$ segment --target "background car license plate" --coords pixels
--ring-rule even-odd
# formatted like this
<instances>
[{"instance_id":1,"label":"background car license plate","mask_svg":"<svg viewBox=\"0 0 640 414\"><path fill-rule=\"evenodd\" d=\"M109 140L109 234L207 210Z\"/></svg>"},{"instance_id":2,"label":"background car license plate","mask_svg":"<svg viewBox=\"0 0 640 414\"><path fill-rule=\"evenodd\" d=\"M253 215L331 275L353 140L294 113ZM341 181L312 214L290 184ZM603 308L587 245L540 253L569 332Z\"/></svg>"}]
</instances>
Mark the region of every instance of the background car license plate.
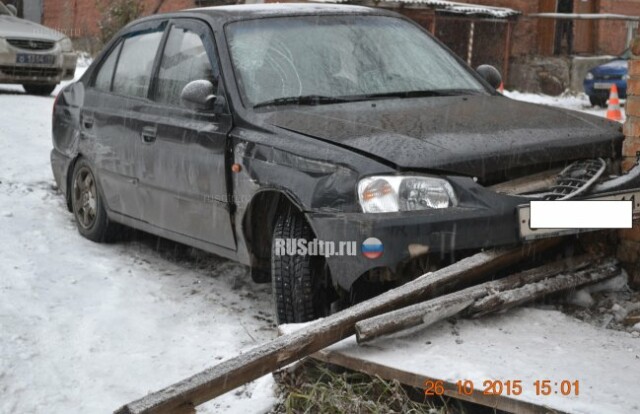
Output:
<instances>
[{"instance_id":1,"label":"background car license plate","mask_svg":"<svg viewBox=\"0 0 640 414\"><path fill-rule=\"evenodd\" d=\"M603 83L598 82L594 83L594 88L597 89L605 89L609 90L611 88L612 84L610 83Z\"/></svg>"},{"instance_id":2,"label":"background car license plate","mask_svg":"<svg viewBox=\"0 0 640 414\"><path fill-rule=\"evenodd\" d=\"M16 58L16 64L34 64L51 65L55 63L55 55L49 55L27 54L18 54Z\"/></svg>"}]
</instances>

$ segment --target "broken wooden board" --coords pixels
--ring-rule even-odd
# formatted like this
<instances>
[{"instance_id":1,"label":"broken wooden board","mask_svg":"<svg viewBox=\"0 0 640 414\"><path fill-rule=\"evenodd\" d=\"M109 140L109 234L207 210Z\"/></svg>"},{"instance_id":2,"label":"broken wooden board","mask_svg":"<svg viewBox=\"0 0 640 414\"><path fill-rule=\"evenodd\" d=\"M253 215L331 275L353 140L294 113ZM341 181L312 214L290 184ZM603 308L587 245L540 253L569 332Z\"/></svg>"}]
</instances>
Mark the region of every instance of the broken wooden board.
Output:
<instances>
[{"instance_id":1,"label":"broken wooden board","mask_svg":"<svg viewBox=\"0 0 640 414\"><path fill-rule=\"evenodd\" d=\"M405 384L423 389L427 379L443 380L447 395L514 413L540 413L559 412L589 414L640 413L640 395L637 391L637 385L640 381L640 341L628 333L598 328L557 311L531 308L519 308L500 315L468 320L460 320L453 324L446 320L426 329L415 331L409 334L377 339L365 345L357 345L355 335L317 353L313 357L320 360L387 379L396 379ZM483 395L483 383L488 380L522 380L522 395ZM579 381L580 395L563 396L555 383ZM460 380L470 380L474 382L476 392L469 396L457 394L455 383ZM550 380L554 391L548 396L536 395L535 380Z\"/></svg>"},{"instance_id":2,"label":"broken wooden board","mask_svg":"<svg viewBox=\"0 0 640 414\"><path fill-rule=\"evenodd\" d=\"M438 297L433 299L376 316L356 323L356 336L358 343L363 343L385 335L422 325L430 325L453 316L483 298L492 297L493 305L500 305L500 296L494 296L499 292L509 291L515 293L518 289L553 277L565 271L578 270L590 267L586 272L596 272L592 276L597 279L605 273L612 277L620 272L612 261L603 267L593 268L592 263L597 259L584 255L577 258L570 258L547 264L537 268L531 269L500 279L473 286L466 289ZM523 300L515 305L528 300L534 300L537 296L525 289Z\"/></svg>"}]
</instances>

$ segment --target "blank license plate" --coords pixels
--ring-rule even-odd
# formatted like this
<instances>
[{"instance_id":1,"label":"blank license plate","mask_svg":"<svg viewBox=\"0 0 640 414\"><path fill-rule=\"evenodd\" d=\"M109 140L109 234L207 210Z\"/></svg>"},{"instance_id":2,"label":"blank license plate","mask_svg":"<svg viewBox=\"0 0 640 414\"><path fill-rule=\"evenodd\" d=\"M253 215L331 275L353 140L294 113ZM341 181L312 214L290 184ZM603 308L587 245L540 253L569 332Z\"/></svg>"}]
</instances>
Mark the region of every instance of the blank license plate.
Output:
<instances>
[{"instance_id":1,"label":"blank license plate","mask_svg":"<svg viewBox=\"0 0 640 414\"><path fill-rule=\"evenodd\" d=\"M563 235L581 233L587 231L594 231L599 229L582 229L578 228L566 229L552 229L546 228L530 229L531 210L530 204L518 206L518 220L520 237L524 240L532 240ZM640 191L631 191L622 193L603 196L598 196L588 200L609 201L614 201L633 200L632 212L634 220L640 217Z\"/></svg>"},{"instance_id":2,"label":"blank license plate","mask_svg":"<svg viewBox=\"0 0 640 414\"><path fill-rule=\"evenodd\" d=\"M597 89L604 89L608 90L611 88L612 84L610 83L601 83L598 82L594 83L594 88Z\"/></svg>"},{"instance_id":3,"label":"blank license plate","mask_svg":"<svg viewBox=\"0 0 640 414\"><path fill-rule=\"evenodd\" d=\"M28 54L18 54L16 58L16 63L25 65L29 64L44 65L51 65L55 63L55 55L50 55Z\"/></svg>"}]
</instances>

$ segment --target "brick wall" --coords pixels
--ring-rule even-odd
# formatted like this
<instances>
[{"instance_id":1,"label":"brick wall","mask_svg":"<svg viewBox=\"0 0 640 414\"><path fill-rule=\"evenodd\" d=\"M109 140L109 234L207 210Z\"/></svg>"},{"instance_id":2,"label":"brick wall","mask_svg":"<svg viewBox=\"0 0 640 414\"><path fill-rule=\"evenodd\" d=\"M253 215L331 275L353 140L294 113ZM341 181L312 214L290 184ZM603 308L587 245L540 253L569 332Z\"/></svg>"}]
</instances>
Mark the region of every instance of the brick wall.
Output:
<instances>
[{"instance_id":1,"label":"brick wall","mask_svg":"<svg viewBox=\"0 0 640 414\"><path fill-rule=\"evenodd\" d=\"M629 63L629 70L630 78L628 82L626 109L627 119L623 129L625 137L623 145L623 169L627 170L631 168L635 163L637 155L640 151L640 36L637 36L632 46L632 50L633 56ZM640 286L640 223L634 222L633 229L620 231L620 244L618 252L619 259L623 262L632 282L636 286Z\"/></svg>"},{"instance_id":2,"label":"brick wall","mask_svg":"<svg viewBox=\"0 0 640 414\"><path fill-rule=\"evenodd\" d=\"M43 9L43 24L56 29L66 34L75 39L95 37L99 31L97 23L100 19L100 13L96 5L97 1L101 1L104 4L108 4L109 0L48 0L44 0ZM194 0L166 0L159 12L166 12L184 9L194 7L195 3ZM155 7L159 0L143 0L146 13L150 13Z\"/></svg>"},{"instance_id":3,"label":"brick wall","mask_svg":"<svg viewBox=\"0 0 640 414\"><path fill-rule=\"evenodd\" d=\"M595 52L601 54L619 55L624 49L627 36L627 28L625 23L620 21L603 21L598 24L597 30L598 32L598 41ZM623 14L635 16L640 16L640 0L601 0L599 12L604 13L610 13Z\"/></svg>"}]
</instances>

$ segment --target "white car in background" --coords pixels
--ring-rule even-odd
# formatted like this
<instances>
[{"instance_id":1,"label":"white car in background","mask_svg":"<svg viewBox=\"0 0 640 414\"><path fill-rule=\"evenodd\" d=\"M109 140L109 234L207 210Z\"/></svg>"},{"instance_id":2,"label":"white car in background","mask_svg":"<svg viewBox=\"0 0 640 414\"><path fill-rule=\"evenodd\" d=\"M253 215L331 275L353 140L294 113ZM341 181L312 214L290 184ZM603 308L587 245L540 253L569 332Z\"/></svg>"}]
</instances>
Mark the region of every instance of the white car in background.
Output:
<instances>
[{"instance_id":1,"label":"white car in background","mask_svg":"<svg viewBox=\"0 0 640 414\"><path fill-rule=\"evenodd\" d=\"M17 17L15 8L11 6L5 6L0 0L0 83L22 84L27 93L38 95L50 95L61 81L73 79L76 67L77 57L70 39L63 34L38 24Z\"/></svg>"}]
</instances>

